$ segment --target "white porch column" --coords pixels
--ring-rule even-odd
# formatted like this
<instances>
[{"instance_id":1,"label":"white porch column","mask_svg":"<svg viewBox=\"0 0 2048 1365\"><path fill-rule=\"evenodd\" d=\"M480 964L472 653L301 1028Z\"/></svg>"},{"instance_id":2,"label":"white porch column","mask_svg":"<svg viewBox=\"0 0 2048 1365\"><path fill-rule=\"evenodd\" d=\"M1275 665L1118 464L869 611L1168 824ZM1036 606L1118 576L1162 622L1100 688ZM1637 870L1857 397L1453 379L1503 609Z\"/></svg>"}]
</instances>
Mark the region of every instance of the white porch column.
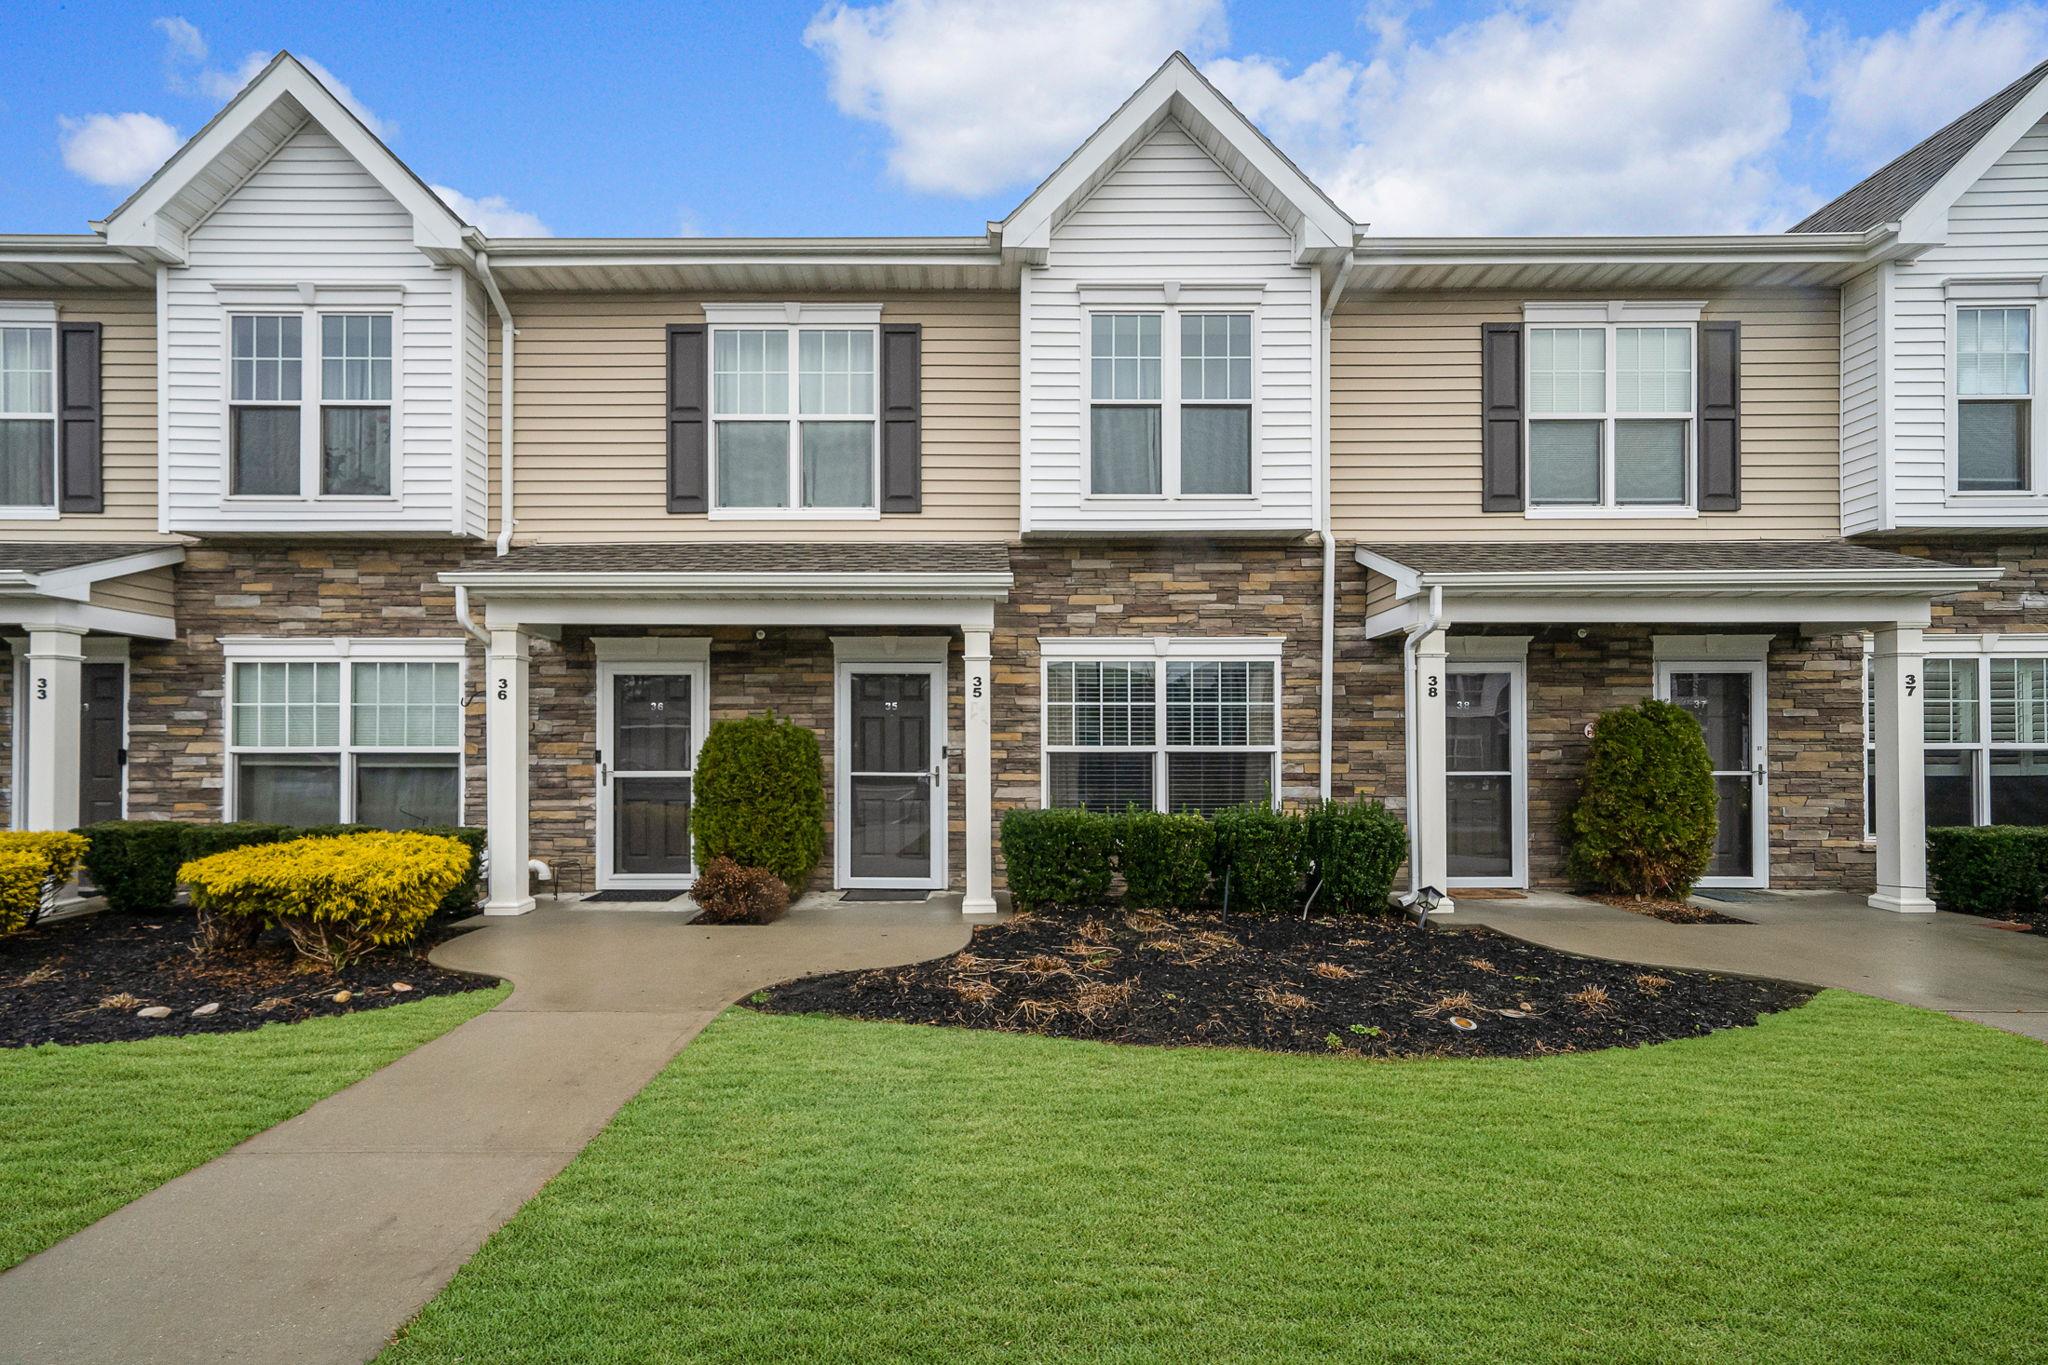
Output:
<instances>
[{"instance_id":1,"label":"white porch column","mask_svg":"<svg viewBox=\"0 0 2048 1365\"><path fill-rule=\"evenodd\" d=\"M84 628L36 627L30 630L24 684L26 713L16 732L26 741L25 790L19 825L26 830L70 830L78 824L81 699Z\"/></svg>"},{"instance_id":2,"label":"white porch column","mask_svg":"<svg viewBox=\"0 0 2048 1365\"><path fill-rule=\"evenodd\" d=\"M1886 625L1874 630L1873 670L1876 813L1877 889L1867 902L1875 908L1908 913L1929 913L1937 908L1927 894L1924 794L1924 680L1922 631L1917 627Z\"/></svg>"},{"instance_id":3,"label":"white porch column","mask_svg":"<svg viewBox=\"0 0 2048 1365\"><path fill-rule=\"evenodd\" d=\"M1445 895L1435 913L1448 914L1455 909L1447 887L1447 748L1445 695L1447 688L1447 631L1441 627L1422 636L1415 645L1415 675L1409 681L1407 702L1413 718L1410 733L1415 746L1414 765L1416 788L1409 796L1409 819L1413 827L1418 888L1435 888Z\"/></svg>"},{"instance_id":4,"label":"white porch column","mask_svg":"<svg viewBox=\"0 0 2048 1365\"><path fill-rule=\"evenodd\" d=\"M993 915L997 910L992 889L991 631L971 627L964 630L965 756L966 884L962 910L966 916Z\"/></svg>"},{"instance_id":5,"label":"white porch column","mask_svg":"<svg viewBox=\"0 0 2048 1365\"><path fill-rule=\"evenodd\" d=\"M535 903L528 891L529 834L528 817L529 764L529 636L516 629L492 629L488 651L487 698L487 810L490 863L486 915L517 915L533 910Z\"/></svg>"}]
</instances>

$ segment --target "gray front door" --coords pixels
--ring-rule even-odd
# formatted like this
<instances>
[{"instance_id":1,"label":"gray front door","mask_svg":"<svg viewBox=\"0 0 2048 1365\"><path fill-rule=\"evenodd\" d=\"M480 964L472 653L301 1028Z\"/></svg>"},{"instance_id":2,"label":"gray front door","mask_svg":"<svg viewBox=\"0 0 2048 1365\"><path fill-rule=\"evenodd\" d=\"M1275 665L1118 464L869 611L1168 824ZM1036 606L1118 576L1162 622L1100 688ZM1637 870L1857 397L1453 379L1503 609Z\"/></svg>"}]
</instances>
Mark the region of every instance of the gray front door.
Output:
<instances>
[{"instance_id":1,"label":"gray front door","mask_svg":"<svg viewBox=\"0 0 2048 1365\"><path fill-rule=\"evenodd\" d=\"M849 678L848 871L852 878L925 884L933 874L934 756L932 750L932 676L927 672L857 672Z\"/></svg>"},{"instance_id":2,"label":"gray front door","mask_svg":"<svg viewBox=\"0 0 2048 1365\"><path fill-rule=\"evenodd\" d=\"M611 797L612 871L641 876L673 876L679 883L692 873L690 814L693 759L693 677L675 673L619 673L613 677L612 714Z\"/></svg>"},{"instance_id":3,"label":"gray front door","mask_svg":"<svg viewBox=\"0 0 2048 1365\"><path fill-rule=\"evenodd\" d=\"M86 663L82 669L82 708L80 730L80 766L79 821L81 825L119 819L123 816L122 773L125 760L125 665L118 663Z\"/></svg>"}]
</instances>

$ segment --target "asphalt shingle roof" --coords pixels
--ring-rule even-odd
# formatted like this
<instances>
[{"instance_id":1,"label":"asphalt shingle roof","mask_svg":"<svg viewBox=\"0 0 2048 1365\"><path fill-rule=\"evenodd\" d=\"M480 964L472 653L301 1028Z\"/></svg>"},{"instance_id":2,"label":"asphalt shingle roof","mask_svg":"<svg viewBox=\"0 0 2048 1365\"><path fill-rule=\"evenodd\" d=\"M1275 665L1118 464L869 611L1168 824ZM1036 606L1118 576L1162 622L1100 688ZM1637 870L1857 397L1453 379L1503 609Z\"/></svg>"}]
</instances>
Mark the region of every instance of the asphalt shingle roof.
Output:
<instances>
[{"instance_id":1,"label":"asphalt shingle roof","mask_svg":"<svg viewBox=\"0 0 2048 1365\"><path fill-rule=\"evenodd\" d=\"M826 543L715 542L539 545L516 548L505 556L482 556L464 563L464 572L609 573L871 573L910 572L995 573L1009 571L1008 549L1002 542L892 542Z\"/></svg>"},{"instance_id":2,"label":"asphalt shingle roof","mask_svg":"<svg viewBox=\"0 0 2048 1365\"><path fill-rule=\"evenodd\" d=\"M1789 229L1794 232L1861 231L1880 224L1897 221L2048 74L2048 62L2043 62L1984 102L1971 109Z\"/></svg>"},{"instance_id":3,"label":"asphalt shingle roof","mask_svg":"<svg viewBox=\"0 0 2048 1365\"><path fill-rule=\"evenodd\" d=\"M1697 572L1835 570L1878 572L1908 569L1947 569L1955 567L1926 559L1839 541L1737 541L1582 543L1530 542L1363 544L1361 548L1424 574L1580 572Z\"/></svg>"},{"instance_id":4,"label":"asphalt shingle roof","mask_svg":"<svg viewBox=\"0 0 2048 1365\"><path fill-rule=\"evenodd\" d=\"M13 571L38 574L121 558L176 546L167 543L19 542L0 544L0 571Z\"/></svg>"}]
</instances>

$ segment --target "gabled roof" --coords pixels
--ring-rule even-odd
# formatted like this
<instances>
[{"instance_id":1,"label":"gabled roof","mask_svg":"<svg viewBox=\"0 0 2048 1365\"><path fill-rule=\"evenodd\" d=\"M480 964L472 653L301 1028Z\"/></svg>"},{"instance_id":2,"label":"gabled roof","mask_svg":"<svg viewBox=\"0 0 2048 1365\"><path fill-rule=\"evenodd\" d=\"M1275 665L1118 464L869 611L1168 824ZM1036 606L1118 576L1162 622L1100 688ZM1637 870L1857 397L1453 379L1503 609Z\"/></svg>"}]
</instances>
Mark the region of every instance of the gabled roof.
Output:
<instances>
[{"instance_id":1,"label":"gabled roof","mask_svg":"<svg viewBox=\"0 0 2048 1365\"><path fill-rule=\"evenodd\" d=\"M1966 112L1795 225L1792 232L1861 231L1881 224L1901 222L1923 200L1937 201L1941 214L1978 175L1970 175L1944 197L1934 193L1982 144L1991 146L1990 160L2004 153L2040 116L2041 99L2029 99L2048 77L2048 62L2043 62L1979 105ZM2018 124L1996 138L1990 136L2009 120ZM2031 116L2013 117L2023 104L2034 110Z\"/></svg>"},{"instance_id":2,"label":"gabled roof","mask_svg":"<svg viewBox=\"0 0 2048 1365\"><path fill-rule=\"evenodd\" d=\"M1180 53L1175 51L1126 102L994 229L1005 250L1042 251L1048 245L1052 226L1088 197L1140 144L1169 119L1177 122L1219 165L1294 235L1297 258L1316 252L1348 250L1359 227Z\"/></svg>"},{"instance_id":3,"label":"gabled roof","mask_svg":"<svg viewBox=\"0 0 2048 1365\"><path fill-rule=\"evenodd\" d=\"M339 144L412 216L416 245L441 260L462 252L467 226L337 98L293 55L282 51L215 116L97 228L111 244L145 260L181 263L186 257L187 234L308 123L316 124Z\"/></svg>"}]
</instances>

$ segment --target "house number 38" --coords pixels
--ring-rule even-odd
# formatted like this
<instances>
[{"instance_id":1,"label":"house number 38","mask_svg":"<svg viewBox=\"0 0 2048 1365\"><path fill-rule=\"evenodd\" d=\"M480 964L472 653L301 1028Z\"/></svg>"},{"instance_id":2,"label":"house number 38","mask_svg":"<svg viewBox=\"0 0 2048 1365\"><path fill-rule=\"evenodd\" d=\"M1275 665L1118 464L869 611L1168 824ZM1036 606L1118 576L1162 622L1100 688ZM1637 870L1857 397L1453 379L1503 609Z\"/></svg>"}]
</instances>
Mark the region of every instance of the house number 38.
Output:
<instances>
[{"instance_id":1,"label":"house number 38","mask_svg":"<svg viewBox=\"0 0 2048 1365\"><path fill-rule=\"evenodd\" d=\"M1435 675L1430 675L1427 680L1426 696L1430 698L1436 698L1439 694L1439 678Z\"/></svg>"}]
</instances>

